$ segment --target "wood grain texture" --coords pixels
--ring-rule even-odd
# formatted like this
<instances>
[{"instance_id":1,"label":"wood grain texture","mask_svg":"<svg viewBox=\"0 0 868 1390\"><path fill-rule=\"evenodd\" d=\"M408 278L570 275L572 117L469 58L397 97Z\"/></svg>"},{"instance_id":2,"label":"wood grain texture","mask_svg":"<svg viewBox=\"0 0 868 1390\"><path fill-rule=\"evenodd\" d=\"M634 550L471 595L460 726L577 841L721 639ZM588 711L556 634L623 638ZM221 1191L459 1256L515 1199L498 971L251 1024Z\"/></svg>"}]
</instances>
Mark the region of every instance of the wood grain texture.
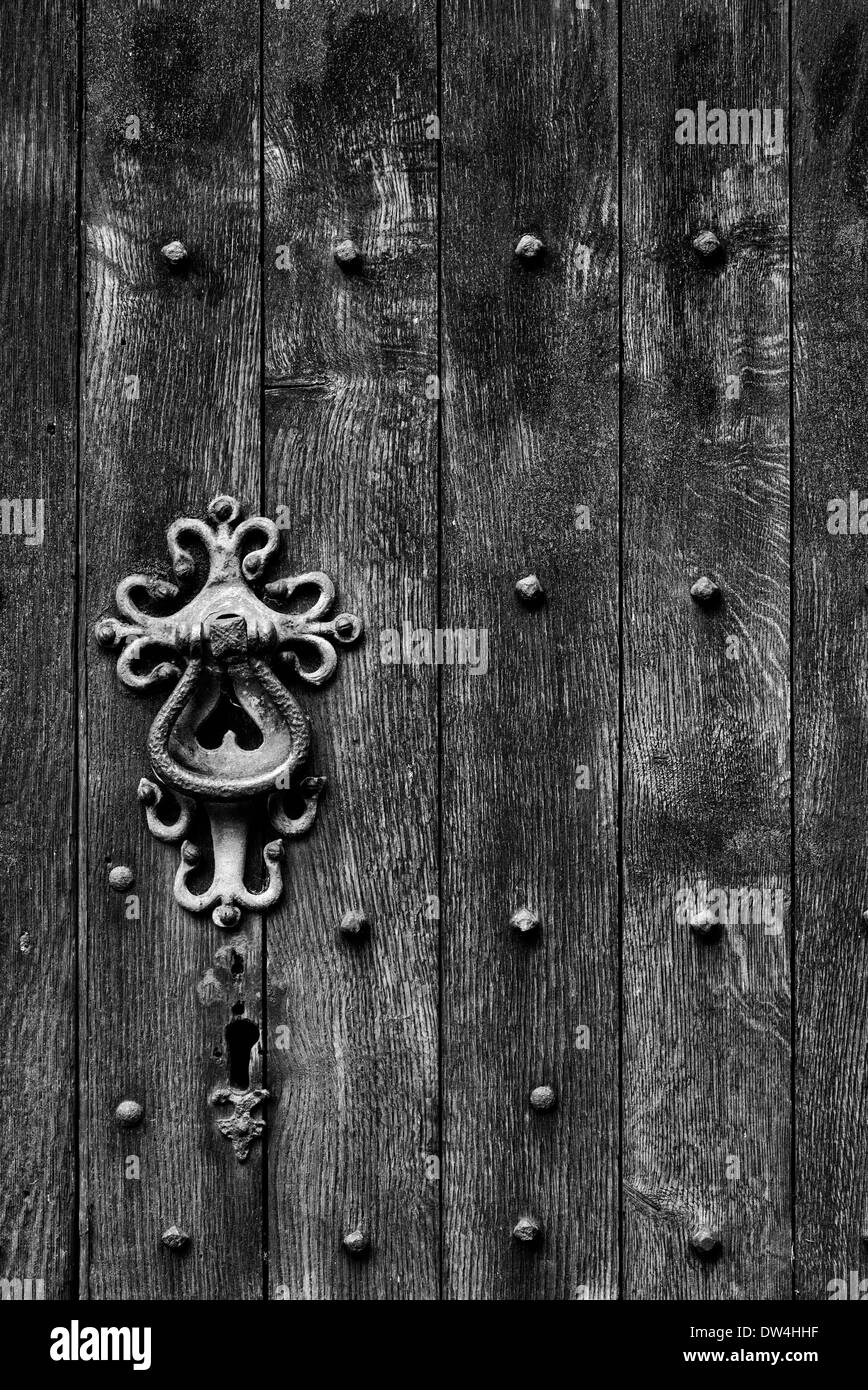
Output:
<instances>
[{"instance_id":1,"label":"wood grain texture","mask_svg":"<svg viewBox=\"0 0 868 1390\"><path fill-rule=\"evenodd\" d=\"M445 882L443 1019L445 1291L455 1299L610 1299L618 1289L618 925L617 912L618 526L617 13L614 5L561 6L526 0L505 8L494 0L472 6L447 0L443 31L443 276L444 354L443 609L446 625L483 629L488 639L488 673L444 669L443 860ZM535 611L519 604L513 584L534 571L548 596ZM537 941L519 939L508 923L524 904L541 917ZM513 253L524 233L537 234L547 249L539 264L522 264ZM528 1095L540 1083L555 1087L558 1105L546 1114L531 1110ZM525 1247L510 1234L523 1215L539 1220L543 1238ZM583 531L579 507L589 508L590 528Z\"/></svg>"},{"instance_id":2,"label":"wood grain texture","mask_svg":"<svg viewBox=\"0 0 868 1390\"><path fill-rule=\"evenodd\" d=\"M266 328L268 381L266 510L287 509L289 573L322 567L338 583L338 609L358 612L366 622L363 645L341 652L337 674L327 688L299 692L315 728L311 770L328 776L328 789L310 838L290 846L286 899L268 922L269 1088L279 1095L269 1148L270 1296L295 1299L431 1299L438 1291L437 951L437 675L431 667L382 664L381 632L404 624L433 628L436 604L436 403L426 398L426 378L436 372L436 144L426 138L425 117L436 110L433 5L428 0L303 2L266 17ZM371 915L370 939L353 945L337 936L338 922L352 908ZM334 245L351 236L364 257L359 273L345 274L333 261ZM372 1241L368 1258L353 1259L341 1248L342 1235L360 1226Z\"/></svg>"},{"instance_id":3,"label":"wood grain texture","mask_svg":"<svg viewBox=\"0 0 868 1390\"><path fill-rule=\"evenodd\" d=\"M868 300L864 274L868 175L868 41L865 6L850 0L825 13L796 0L793 11L793 111L795 615L794 620L797 905L796 1290L805 1299L825 1299L837 1291L830 1281L868 1276L868 1248L860 1236L868 1223L868 1154L864 1140L868 1097L868 934L860 914L868 907L864 804L868 775L868 713L864 693L868 654L868 609L864 536L829 533L829 502L868 496L868 410L865 392L866 323Z\"/></svg>"},{"instance_id":4,"label":"wood grain texture","mask_svg":"<svg viewBox=\"0 0 868 1390\"><path fill-rule=\"evenodd\" d=\"M786 107L786 7L777 0L646 4L626 0L623 12L623 259L625 363L623 441L624 727L624 1069L625 1297L650 1299L788 1298L791 1294L789 921L776 934L774 907L789 899L788 227L786 150L778 157L760 147L677 145L674 136L677 109ZM726 889L726 924L717 942L699 939L685 922L679 890L694 893L696 910L708 909L702 886ZM690 597L691 584L704 573L719 584L724 599L718 612L703 611ZM694 1227L719 1230L722 1246L718 1259L704 1260L687 1245ZM723 241L723 256L706 261L692 249L692 239L709 228ZM758 903L737 896L749 890L782 894L768 900L768 926ZM731 380L741 381L738 399L726 399Z\"/></svg>"},{"instance_id":5,"label":"wood grain texture","mask_svg":"<svg viewBox=\"0 0 868 1390\"><path fill-rule=\"evenodd\" d=\"M262 1289L262 1191L260 1150L242 1167L218 1129L208 1092L227 1078L224 1032L232 1003L242 999L251 1018L260 1018L260 928L254 920L232 942L210 922L180 911L172 896L178 849L151 839L135 797L138 779L148 771L145 737L163 696L133 694L117 683L112 656L95 647L93 624L112 610L115 585L130 572L168 572L164 529L177 515L201 515L214 494L231 491L255 509L258 499L260 420L257 136L259 7L251 0L228 7L212 0L128 6L117 0L94 0L88 5L86 166L87 298L83 390L84 608L83 655L87 665L87 759L83 787L87 926L82 957L83 1183L81 1294L93 1298L252 1298ZM140 920L127 920L124 897L109 891L106 871L115 862L133 867ZM145 1106L144 1126L120 1132L114 1108L126 1096ZM175 272L164 265L159 248L176 237L188 246L189 260ZM163 1247L159 1236L173 1223L191 1235L190 1248L182 1255ZM234 944L245 968L235 975L224 949ZM140 1159L140 1180L124 1176L129 1154ZM139 139L128 139L130 115L140 122ZM132 377L138 380L139 399L126 399Z\"/></svg>"},{"instance_id":6,"label":"wood grain texture","mask_svg":"<svg viewBox=\"0 0 868 1390\"><path fill-rule=\"evenodd\" d=\"M75 8L48 0L36 5L13 0L0 11L3 84L0 99L0 189L3 235L0 245L0 346L3 530L0 540L0 611L3 621L0 691L4 736L0 744L0 863L4 884L0 929L5 982L0 1043L0 1272L4 1297L68 1298L74 1285L75 932L74 769L75 496L76 230L76 102L77 37ZM44 539L36 540L39 503L44 509ZM29 517L31 540L22 533Z\"/></svg>"},{"instance_id":7,"label":"wood grain texture","mask_svg":"<svg viewBox=\"0 0 868 1390\"><path fill-rule=\"evenodd\" d=\"M788 109L787 0L620 0L443 0L441 147L438 143L436 0L88 1L83 72L78 73L76 6L8 0L0 13L2 500L44 501L44 543L0 535L0 695L8 735L0 744L0 860L6 879L0 942L8 967L0 1051L0 1297L256 1299L348 1299L825 1299L868 1276L866 877L862 791L868 780L864 535L849 527L851 492L867 499L865 377L868 49L864 0L792 4L793 208L788 209L788 150L676 144L677 109ZM126 574L168 572L164 529L226 490L285 525L285 574L324 568L367 630L325 689L297 689L315 731L309 769L330 781L312 834L287 846L285 897L270 919L230 936L175 906L176 848L151 840L135 796L160 695L133 696L92 636ZM266 1140L239 1166L207 1097L227 1076L226 1026L236 1003L266 1031L250 1075L270 1088ZM439 626L484 634L485 671L386 661L388 634ZM85 300L77 306L76 81L84 98ZM619 940L619 631L623 664L623 937ZM790 575L789 332L793 337L794 589ZM715 905L727 918L717 939L699 939L685 918ZM790 863L795 849L796 1011L790 1012ZM701 609L688 592L701 573L722 587L720 608ZM350 943L337 926L351 908L371 917L370 938ZM546 589L541 607L523 607L512 586L535 571ZM702 1224L721 1233L720 1254L703 1260L688 1243ZM539 934L521 941L508 922L524 904L540 914ZM142 1128L119 1130L114 1109L127 1097L145 1106ZM133 867L132 901L107 886L112 864ZM706 260L691 245L698 231L715 231L723 252ZM542 1226L537 1244L515 1242L512 1227L528 1215ZM361 1226L370 1254L353 1260L340 1240ZM543 239L539 261L513 255L523 232ZM159 1242L172 1223L192 1237L183 1255ZM361 263L342 271L332 253L351 237ZM189 253L174 271L159 254L176 237ZM551 1112L529 1106L538 1084L556 1089ZM264 125L259 130L260 19L264 20ZM847 535L826 526L833 498L842 499ZM266 209L264 303L259 258L260 196ZM78 307L85 336L76 416ZM788 712L794 710L795 783L791 789ZM619 1206L619 1106L623 1125L623 1207ZM618 104L623 218L619 256ZM794 325L789 326L791 216Z\"/></svg>"}]
</instances>

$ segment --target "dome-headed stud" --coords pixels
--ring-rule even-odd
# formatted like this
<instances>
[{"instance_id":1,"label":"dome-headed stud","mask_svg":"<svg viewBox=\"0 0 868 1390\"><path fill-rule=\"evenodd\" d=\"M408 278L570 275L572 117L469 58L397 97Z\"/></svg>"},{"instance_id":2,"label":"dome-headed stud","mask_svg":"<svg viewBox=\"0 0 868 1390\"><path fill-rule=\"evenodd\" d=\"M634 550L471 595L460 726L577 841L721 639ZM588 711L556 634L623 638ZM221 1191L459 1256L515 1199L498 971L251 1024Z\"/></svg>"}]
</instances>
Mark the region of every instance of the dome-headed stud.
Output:
<instances>
[{"instance_id":1,"label":"dome-headed stud","mask_svg":"<svg viewBox=\"0 0 868 1390\"><path fill-rule=\"evenodd\" d=\"M703 575L696 580L691 587L690 594L695 603L701 607L709 609L720 603L721 593L719 586L708 577Z\"/></svg>"},{"instance_id":2,"label":"dome-headed stud","mask_svg":"<svg viewBox=\"0 0 868 1390\"><path fill-rule=\"evenodd\" d=\"M350 642L358 636L361 630L361 625L358 619L347 613L337 615L334 624L335 635L343 642Z\"/></svg>"},{"instance_id":3,"label":"dome-headed stud","mask_svg":"<svg viewBox=\"0 0 868 1390\"><path fill-rule=\"evenodd\" d=\"M720 1251L721 1243L718 1233L706 1225L699 1225L692 1231L690 1238L690 1246L694 1252L704 1257L712 1257Z\"/></svg>"},{"instance_id":4,"label":"dome-headed stud","mask_svg":"<svg viewBox=\"0 0 868 1390\"><path fill-rule=\"evenodd\" d=\"M719 931L719 923L714 913L707 909L702 909L689 917L689 925L692 931L700 938L709 939L717 935Z\"/></svg>"},{"instance_id":5,"label":"dome-headed stud","mask_svg":"<svg viewBox=\"0 0 868 1390\"><path fill-rule=\"evenodd\" d=\"M540 1112L550 1111L556 1104L556 1094L554 1088L548 1085L541 1085L534 1088L530 1094L530 1104L533 1109Z\"/></svg>"},{"instance_id":6,"label":"dome-headed stud","mask_svg":"<svg viewBox=\"0 0 868 1390\"><path fill-rule=\"evenodd\" d=\"M541 259L545 251L545 245L539 237L532 233L523 233L519 239L516 245L514 254L520 261L532 263Z\"/></svg>"},{"instance_id":7,"label":"dome-headed stud","mask_svg":"<svg viewBox=\"0 0 868 1390\"><path fill-rule=\"evenodd\" d=\"M540 924L540 917L526 905L515 911L510 918L510 926L519 936L527 936L532 935L538 931Z\"/></svg>"},{"instance_id":8,"label":"dome-headed stud","mask_svg":"<svg viewBox=\"0 0 868 1390\"><path fill-rule=\"evenodd\" d=\"M241 919L241 912L237 905L220 903L212 911L212 919L217 926L225 930L231 929L237 926Z\"/></svg>"},{"instance_id":9,"label":"dome-headed stud","mask_svg":"<svg viewBox=\"0 0 868 1390\"><path fill-rule=\"evenodd\" d=\"M172 268L180 268L188 258L188 252L186 246L179 240L172 240L161 247L161 255L164 261Z\"/></svg>"},{"instance_id":10,"label":"dome-headed stud","mask_svg":"<svg viewBox=\"0 0 868 1390\"><path fill-rule=\"evenodd\" d=\"M721 242L717 235L709 229L704 229L693 238L692 245L697 254L704 259L709 259L717 255L721 249Z\"/></svg>"},{"instance_id":11,"label":"dome-headed stud","mask_svg":"<svg viewBox=\"0 0 868 1390\"><path fill-rule=\"evenodd\" d=\"M127 1099L122 1101L117 1107L115 1113L115 1119L119 1126L125 1128L134 1128L141 1123L144 1115L143 1108L136 1100Z\"/></svg>"},{"instance_id":12,"label":"dome-headed stud","mask_svg":"<svg viewBox=\"0 0 868 1390\"><path fill-rule=\"evenodd\" d=\"M531 1217L522 1217L517 1222L513 1229L512 1235L515 1240L526 1245L535 1244L541 1237L541 1228L537 1220Z\"/></svg>"},{"instance_id":13,"label":"dome-headed stud","mask_svg":"<svg viewBox=\"0 0 868 1390\"><path fill-rule=\"evenodd\" d=\"M161 1240L166 1247L174 1251L179 1252L186 1248L190 1242L190 1238L188 1234L177 1227L177 1225L173 1225L162 1233Z\"/></svg>"},{"instance_id":14,"label":"dome-headed stud","mask_svg":"<svg viewBox=\"0 0 868 1390\"><path fill-rule=\"evenodd\" d=\"M544 598L544 589L536 574L530 574L519 579L515 585L515 592L520 601L528 606L538 606Z\"/></svg>"},{"instance_id":15,"label":"dome-headed stud","mask_svg":"<svg viewBox=\"0 0 868 1390\"><path fill-rule=\"evenodd\" d=\"M132 886L135 880L133 872L127 865L115 865L110 871L108 877L109 885L113 891L120 893L124 892Z\"/></svg>"},{"instance_id":16,"label":"dome-headed stud","mask_svg":"<svg viewBox=\"0 0 868 1390\"><path fill-rule=\"evenodd\" d=\"M140 803L145 806L155 806L158 800L159 795L157 786L153 783L142 777L138 786L137 792L137 796Z\"/></svg>"},{"instance_id":17,"label":"dome-headed stud","mask_svg":"<svg viewBox=\"0 0 868 1390\"><path fill-rule=\"evenodd\" d=\"M342 1243L345 1250L348 1254L358 1257L368 1252L370 1248L370 1238L362 1228L357 1228L344 1234Z\"/></svg>"},{"instance_id":18,"label":"dome-headed stud","mask_svg":"<svg viewBox=\"0 0 868 1390\"><path fill-rule=\"evenodd\" d=\"M339 932L342 937L351 940L361 940L369 933L371 924L368 915L359 909L351 909L344 914L339 924Z\"/></svg>"},{"instance_id":19,"label":"dome-headed stud","mask_svg":"<svg viewBox=\"0 0 868 1390\"><path fill-rule=\"evenodd\" d=\"M346 238L336 245L333 253L335 261L343 271L349 272L360 269L362 257L359 247L352 239Z\"/></svg>"}]
</instances>

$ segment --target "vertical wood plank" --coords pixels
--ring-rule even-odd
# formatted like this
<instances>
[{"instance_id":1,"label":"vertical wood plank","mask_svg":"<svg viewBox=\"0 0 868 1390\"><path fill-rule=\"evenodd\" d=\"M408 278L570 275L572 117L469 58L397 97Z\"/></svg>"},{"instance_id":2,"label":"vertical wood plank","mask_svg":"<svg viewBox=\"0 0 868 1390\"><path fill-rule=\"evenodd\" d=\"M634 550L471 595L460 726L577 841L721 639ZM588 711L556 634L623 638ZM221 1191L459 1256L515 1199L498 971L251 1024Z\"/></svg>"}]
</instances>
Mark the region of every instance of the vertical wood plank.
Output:
<instances>
[{"instance_id":1,"label":"vertical wood plank","mask_svg":"<svg viewBox=\"0 0 868 1390\"><path fill-rule=\"evenodd\" d=\"M0 98L0 186L3 234L0 250L0 435L2 439L0 609L3 621L0 680L4 733L0 746L0 859L4 884L0 931L5 980L0 1041L0 1275L3 1298L65 1298L74 1294L75 1168L75 849L74 840L75 684L74 680L76 484L76 139L77 7L45 0L36 5L13 0L0 11L0 41L4 77Z\"/></svg>"},{"instance_id":2,"label":"vertical wood plank","mask_svg":"<svg viewBox=\"0 0 868 1390\"><path fill-rule=\"evenodd\" d=\"M382 634L403 624L433 629L436 605L437 405L425 393L436 364L436 143L426 137L426 118L436 111L434 7L430 0L304 0L285 9L268 8L265 51L267 438L266 507L287 519L288 574L322 568L338 583L338 609L358 612L366 622L364 644L341 653L337 675L322 691L299 691L315 732L310 769L329 780L311 837L290 846L286 900L268 921L269 1088L276 1095L269 1149L270 1295L295 1299L431 1299L438 1289L437 961L437 676L431 667L384 664ZM354 942L339 937L338 923L352 909L366 913L372 922L368 938ZM346 273L333 259L334 247L351 237L363 261ZM358 1228L371 1240L368 1255L354 1258L342 1248L342 1236Z\"/></svg>"},{"instance_id":3,"label":"vertical wood plank","mask_svg":"<svg viewBox=\"0 0 868 1390\"><path fill-rule=\"evenodd\" d=\"M788 263L787 154L757 146L677 144L677 110L781 108L781 131L786 117L786 6L779 0L728 0L724 5L672 0L654 6L625 0L623 14L623 258L625 363L623 440L624 726L624 1296L645 1299L789 1298L791 1291L790 1178L791 1067L787 899L789 895L789 697ZM717 611L691 599L691 585L704 574L723 591ZM718 939L700 937L686 919L706 912L724 921ZM720 1251L706 1258L689 1244L703 1226L720 1234ZM723 250L706 257L691 244L702 230L716 233Z\"/></svg>"},{"instance_id":4,"label":"vertical wood plank","mask_svg":"<svg viewBox=\"0 0 868 1390\"><path fill-rule=\"evenodd\" d=\"M81 1026L84 1085L82 1295L97 1298L252 1298L262 1294L262 1181L258 1148L243 1167L219 1132L208 1092L227 1079L224 1030L234 1001L259 1019L260 927L253 921L233 940L178 908L172 894L178 847L156 843L148 834L135 793L145 773L147 731L165 694L138 696L117 684L113 659L93 643L94 620L113 611L115 585L131 572L169 574L164 529L177 515L202 515L213 495L226 491L257 507L260 443L258 141L259 5L250 0L227 6L215 0L129 4L114 0L88 3L86 164L87 300L83 394L87 695L87 761L84 788L87 900ZM133 869L140 916L130 919L128 895L113 894L106 873L119 862ZM126 1097L144 1105L144 1124L133 1131L116 1127L114 1109ZM191 1236L181 1254L161 1244L161 1233L174 1224ZM172 269L159 252L175 238L187 246L188 258ZM129 1158L138 1159L139 1177L131 1176Z\"/></svg>"},{"instance_id":5,"label":"vertical wood plank","mask_svg":"<svg viewBox=\"0 0 868 1390\"><path fill-rule=\"evenodd\" d=\"M865 1099L868 1082L868 931L861 915L868 907L864 806L868 775L868 715L864 695L868 642L864 525L859 530L858 499L868 497L865 335L868 301L864 272L868 176L868 47L864 6L849 0L826 12L796 0L793 10L794 466L795 510L795 688L797 935L796 1296L811 1299L866 1297L853 1287L868 1276L868 1157L865 1144Z\"/></svg>"},{"instance_id":6,"label":"vertical wood plank","mask_svg":"<svg viewBox=\"0 0 868 1390\"><path fill-rule=\"evenodd\" d=\"M512 6L447 0L443 33L443 282L444 346L443 614L447 627L481 629L487 641L487 672L444 669L444 982L445 1288L458 1299L608 1299L618 1288L617 730L618 710L618 414L617 9L601 0L579 7L520 0ZM513 585L533 572L545 588L545 601L534 609L519 602ZM539 930L522 937L509 920L524 907L539 916ZM554 1088L555 1108L534 1111L528 1097L541 1084ZM545 244L536 261L513 254L525 233ZM539 1223L539 1239L525 1243L511 1234L522 1218Z\"/></svg>"}]
</instances>

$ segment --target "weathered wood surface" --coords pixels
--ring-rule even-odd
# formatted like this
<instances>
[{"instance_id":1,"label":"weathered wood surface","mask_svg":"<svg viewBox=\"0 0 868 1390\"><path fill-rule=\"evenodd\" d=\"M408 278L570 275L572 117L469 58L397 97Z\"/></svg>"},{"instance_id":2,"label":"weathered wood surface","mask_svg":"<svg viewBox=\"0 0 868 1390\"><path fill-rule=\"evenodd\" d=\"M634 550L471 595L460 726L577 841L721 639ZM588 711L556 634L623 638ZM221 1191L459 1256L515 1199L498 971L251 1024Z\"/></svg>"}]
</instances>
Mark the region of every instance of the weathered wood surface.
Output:
<instances>
[{"instance_id":1,"label":"weathered wood surface","mask_svg":"<svg viewBox=\"0 0 868 1390\"><path fill-rule=\"evenodd\" d=\"M79 84L75 10L12 0L2 8L2 497L45 502L43 544L4 533L0 857L7 883L0 932L8 967L0 1057L0 1275L3 1297L386 1299L820 1299L864 1276L868 1173L861 1122L866 1084L863 786L868 782L862 534L849 534L850 492L868 497L864 395L867 31L861 0L825 9L794 0L792 210L786 150L675 144L676 109L788 108L787 11L782 0L595 0L579 5L448 1L441 14L442 146L436 139L438 49L434 0L293 0L292 5L90 1ZM315 729L310 770L330 779L313 834L288 846L285 899L267 923L267 967L257 920L233 938L177 909L172 889L177 849L151 840L135 797L159 694L132 696L92 637L124 575L167 571L165 527L223 490L286 523L286 573L324 568L367 628L326 689L298 691ZM272 1090L266 1140L239 1166L207 1097L227 1076L225 1029L237 1001L265 1032L250 1073ZM384 632L405 627L484 632L486 671L384 663ZM85 99L82 262L76 259L76 99ZM794 309L794 535L789 534L790 269ZM728 915L717 940L699 938L684 918L707 906ZM790 854L795 854L796 1008L790 1012ZM700 609L688 592L703 572L723 590L719 609ZM368 940L347 942L337 924L353 908L372 919ZM720 1232L719 1256L704 1261L688 1244L700 1225ZM540 915L537 937L519 940L509 918L525 904ZM141 1128L119 1130L114 1109L127 1097L145 1106ZM535 571L546 601L525 608L512 586ZM332 252L347 237L360 246L362 265L344 272ZM510 1234L522 1216L538 1220L542 1239L526 1246ZM514 257L522 233L545 242L538 262ZM704 260L690 243L711 228L724 250ZM370 1253L353 1260L340 1241L361 1226ZM171 271L159 247L177 237L190 256ZM183 1255L159 1242L173 1223L192 1237ZM110 891L108 869L133 868L130 895ZM847 535L827 529L831 499L844 499ZM553 1086L553 1110L531 1109L531 1088ZM78 307L83 336L78 420L75 399ZM619 936L618 835L623 842L623 937ZM788 713L793 700L795 785L791 801ZM442 457L438 455L437 375L443 367ZM624 709L619 823L619 688Z\"/></svg>"},{"instance_id":2,"label":"weathered wood surface","mask_svg":"<svg viewBox=\"0 0 868 1390\"><path fill-rule=\"evenodd\" d=\"M88 674L82 841L87 897L81 964L82 1160L83 1165L81 1290L83 1297L251 1298L262 1292L262 1187L259 1149L242 1167L218 1129L209 1091L226 1080L225 1027L237 997L258 1021L261 972L258 925L250 922L235 944L245 968L237 975L221 951L233 944L207 920L195 920L176 906L172 888L178 849L151 839L135 796L139 777L147 771L146 734L164 694L135 695L118 684L112 657L95 646L93 623L113 610L115 585L130 572L168 572L164 529L177 515L201 515L213 495L230 491L256 508L260 462L258 80L259 6L251 0L228 7L212 0L131 7L117 0L95 0L87 6L85 207L87 288L83 389L83 659ZM127 920L125 896L110 891L106 872L117 862L132 867L141 910L138 920ZM124 1097L140 1101L146 1116L140 1129L118 1130L113 1112ZM161 260L160 247L177 237L188 247L189 260L174 272ZM190 1235L189 1249L179 1254L161 1245L161 1233L174 1224ZM139 1157L140 1179L126 1177L125 1157ZM140 122L139 139L128 138L130 115Z\"/></svg>"},{"instance_id":3,"label":"weathered wood surface","mask_svg":"<svg viewBox=\"0 0 868 1390\"><path fill-rule=\"evenodd\" d=\"M383 665L380 634L390 628L435 626L437 583L437 403L426 396L426 381L436 370L436 142L426 138L426 117L436 111L434 7L430 0L307 2L267 13L265 83L267 431L266 512L286 508L289 573L322 568L338 583L337 609L360 613L367 631L361 645L342 652L337 673L328 688L298 692L315 728L311 770L328 776L328 788L309 839L291 844L286 898L268 922L269 1087L273 1094L268 1173L270 1296L297 1299L431 1299L438 1293L438 1144L437 674L430 666ZM370 936L356 943L339 937L338 924L350 909L370 915ZM360 269L346 273L333 260L334 247L351 237L364 257ZM371 1242L367 1258L353 1258L341 1247L344 1233L361 1228Z\"/></svg>"},{"instance_id":4,"label":"weathered wood surface","mask_svg":"<svg viewBox=\"0 0 868 1390\"><path fill-rule=\"evenodd\" d=\"M795 529L794 622L795 781L797 894L796 1291L804 1299L824 1299L840 1291L831 1281L843 1280L850 1296L851 1271L868 1276L868 1253L862 1233L868 1223L868 1153L865 1142L868 932L860 915L868 908L865 797L868 780L868 717L864 697L867 661L865 534L849 534L850 493L868 498L866 378L868 303L864 267L868 179L868 27L865 5L848 0L829 11L796 0L793 10L794 462ZM831 533L829 505L835 498L846 502L847 534Z\"/></svg>"},{"instance_id":5,"label":"weathered wood surface","mask_svg":"<svg viewBox=\"0 0 868 1390\"><path fill-rule=\"evenodd\" d=\"M443 16L443 317L444 329L443 618L446 626L484 630L488 641L488 670L443 669L443 866L444 1289L459 1299L613 1299L618 1289L618 921L617 914L618 528L617 13L611 4L555 7L530 0L505 8L494 0L472 6L449 1ZM519 603L513 585L533 571L546 589L546 601L534 610ZM541 918L538 933L523 940L510 926L511 915L526 906ZM524 263L513 254L522 234L535 234L547 248L538 262ZM540 1113L529 1106L530 1091L541 1084L556 1090L556 1108ZM511 1234L523 1216L539 1221L542 1238L526 1245Z\"/></svg>"},{"instance_id":6,"label":"weathered wood surface","mask_svg":"<svg viewBox=\"0 0 868 1390\"><path fill-rule=\"evenodd\" d=\"M786 7L778 0L714 5L626 0L623 9L623 276L625 357L623 433L624 739L623 828L624 862L624 1295L629 1298L789 1298L791 1290L789 917L778 932L769 898L769 932L757 906L737 908L739 891L789 892L788 206L786 158L755 147L676 145L675 110L708 106L786 108ZM716 941L700 939L679 916L679 889L693 892L704 909L703 886L726 889L730 921ZM722 588L720 610L706 611L690 599L691 584L704 573ZM718 1258L706 1260L689 1249L690 1233L704 1225L720 1232ZM705 228L719 235L724 254L704 261L691 240ZM726 398L732 380L740 381L739 399Z\"/></svg>"},{"instance_id":7,"label":"weathered wood surface","mask_svg":"<svg viewBox=\"0 0 868 1390\"><path fill-rule=\"evenodd\" d=\"M0 103L0 181L3 235L0 247L0 490L3 500L0 575L0 703L4 733L0 745L0 867L4 886L0 925L5 984L0 1041L0 1269L4 1297L67 1298L75 1289L75 823L74 819L75 733L74 699L76 440L76 16L63 3L11 0L0 12L3 94ZM44 537L39 541L39 503L43 508Z\"/></svg>"}]
</instances>

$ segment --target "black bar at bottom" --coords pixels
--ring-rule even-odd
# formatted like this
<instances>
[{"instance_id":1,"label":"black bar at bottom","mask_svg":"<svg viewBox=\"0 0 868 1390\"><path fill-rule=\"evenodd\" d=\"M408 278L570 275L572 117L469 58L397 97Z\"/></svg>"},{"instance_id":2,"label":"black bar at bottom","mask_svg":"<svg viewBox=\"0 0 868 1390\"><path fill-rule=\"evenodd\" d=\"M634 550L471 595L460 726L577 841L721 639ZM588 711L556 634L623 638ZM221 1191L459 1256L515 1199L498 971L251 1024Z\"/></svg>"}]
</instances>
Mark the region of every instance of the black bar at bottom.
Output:
<instances>
[{"instance_id":1,"label":"black bar at bottom","mask_svg":"<svg viewBox=\"0 0 868 1390\"><path fill-rule=\"evenodd\" d=\"M488 1381L504 1357L511 1380L525 1366L537 1385L548 1375L567 1385L591 1378L598 1383L624 1372L702 1380L711 1371L761 1365L773 1376L797 1366L811 1368L825 1379L836 1373L865 1376L868 1282L851 1297L832 1302L654 1303L638 1302L539 1304L388 1303L185 1303L0 1301L0 1328L4 1357L59 1384L103 1374L170 1377L243 1377L248 1385L264 1375L270 1383L315 1383L324 1372L348 1378L373 1377L392 1367L403 1383L433 1390L439 1377L459 1366L466 1375L475 1364Z\"/></svg>"}]
</instances>

